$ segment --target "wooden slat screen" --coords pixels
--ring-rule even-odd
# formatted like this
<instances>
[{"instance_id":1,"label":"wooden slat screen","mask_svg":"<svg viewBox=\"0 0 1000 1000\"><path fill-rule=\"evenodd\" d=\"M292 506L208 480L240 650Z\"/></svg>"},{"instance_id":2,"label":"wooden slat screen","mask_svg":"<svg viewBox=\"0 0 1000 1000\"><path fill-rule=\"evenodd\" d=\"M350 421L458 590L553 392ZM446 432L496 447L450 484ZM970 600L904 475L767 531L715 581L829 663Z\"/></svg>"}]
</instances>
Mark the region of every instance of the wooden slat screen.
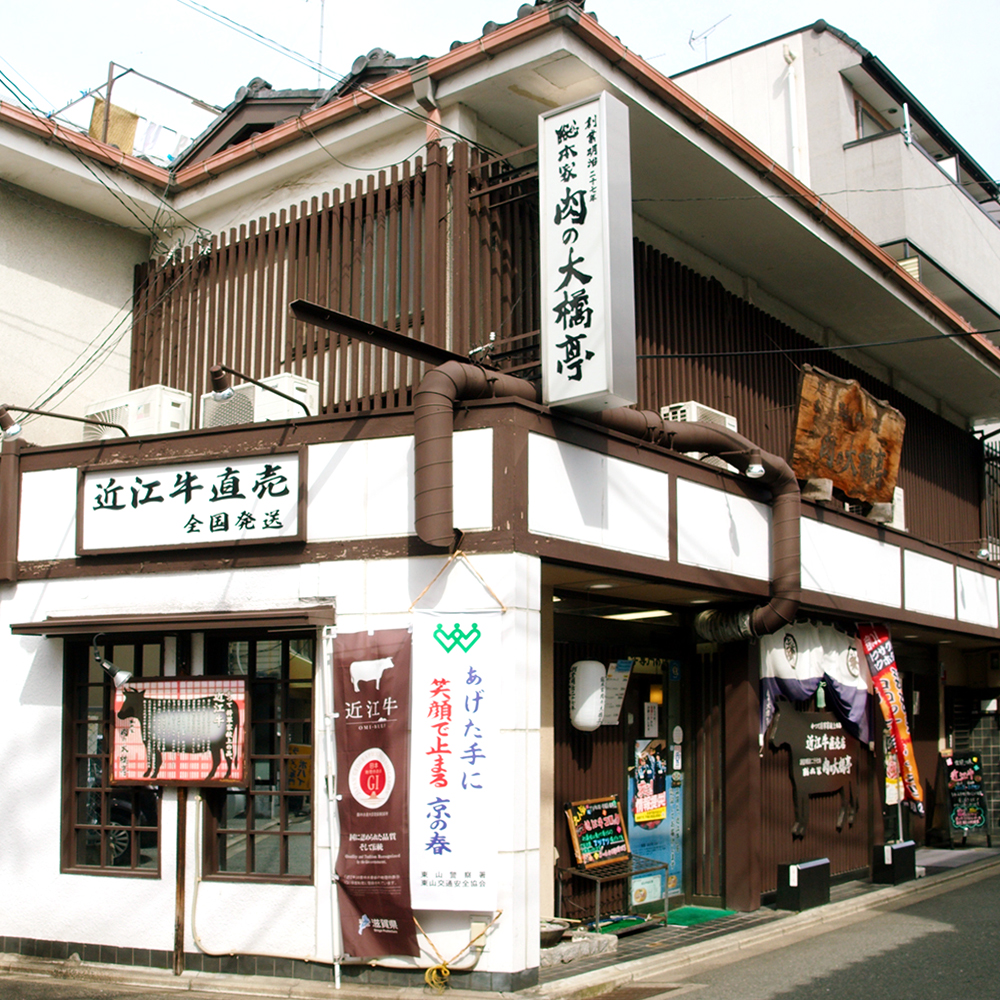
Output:
<instances>
[{"instance_id":1,"label":"wooden slat screen","mask_svg":"<svg viewBox=\"0 0 1000 1000\"><path fill-rule=\"evenodd\" d=\"M432 144L412 165L408 162L224 234L173 259L149 262L137 271L131 388L161 383L191 392L196 403L208 388L208 367L219 361L258 379L280 372L293 372L318 380L323 414L408 408L424 366L402 356L345 339L288 318L288 302L299 296L461 354L489 347L494 363L528 379L539 376L538 207L535 147L492 158L458 142L450 151ZM939 541L996 536L1000 515L1000 495L984 496L982 446L974 437L850 363L851 355L818 351L814 343L737 295L640 241L635 242L635 285L638 353L664 356L638 362L639 406L648 410L691 399L739 417L739 431L773 453L787 456L798 403L798 367L806 361L842 378L857 378L867 390L901 410L907 418L899 483L905 492L907 527L916 535Z\"/></svg>"}]
</instances>

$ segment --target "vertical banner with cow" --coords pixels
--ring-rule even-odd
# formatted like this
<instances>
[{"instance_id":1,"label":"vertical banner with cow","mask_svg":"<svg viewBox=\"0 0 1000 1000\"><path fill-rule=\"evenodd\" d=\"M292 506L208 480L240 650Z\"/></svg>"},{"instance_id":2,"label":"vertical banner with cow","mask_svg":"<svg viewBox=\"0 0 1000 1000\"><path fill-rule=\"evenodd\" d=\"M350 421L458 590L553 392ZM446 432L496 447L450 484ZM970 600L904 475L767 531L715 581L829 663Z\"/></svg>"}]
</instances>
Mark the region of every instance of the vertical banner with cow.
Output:
<instances>
[{"instance_id":1,"label":"vertical banner with cow","mask_svg":"<svg viewBox=\"0 0 1000 1000\"><path fill-rule=\"evenodd\" d=\"M414 662L412 720L411 817L411 890L414 908L492 912L496 905L495 827L504 813L498 798L500 678L501 662L501 612L449 613L417 613L413 621Z\"/></svg>"},{"instance_id":2,"label":"vertical banner with cow","mask_svg":"<svg viewBox=\"0 0 1000 1000\"><path fill-rule=\"evenodd\" d=\"M334 647L334 683L340 835L340 851L336 867L344 952L363 959L391 955L419 955L410 897L407 797L411 638L406 628L338 635Z\"/></svg>"},{"instance_id":3,"label":"vertical banner with cow","mask_svg":"<svg viewBox=\"0 0 1000 1000\"><path fill-rule=\"evenodd\" d=\"M903 801L914 814L923 815L925 810L922 791L904 704L902 686L888 629L884 624L864 624L858 626L858 633L866 656L899 767L903 788Z\"/></svg>"},{"instance_id":4,"label":"vertical banner with cow","mask_svg":"<svg viewBox=\"0 0 1000 1000\"><path fill-rule=\"evenodd\" d=\"M177 678L153 680L134 680L113 694L112 784L197 785L246 785L248 780L246 766L247 700L245 679L240 678Z\"/></svg>"}]
</instances>

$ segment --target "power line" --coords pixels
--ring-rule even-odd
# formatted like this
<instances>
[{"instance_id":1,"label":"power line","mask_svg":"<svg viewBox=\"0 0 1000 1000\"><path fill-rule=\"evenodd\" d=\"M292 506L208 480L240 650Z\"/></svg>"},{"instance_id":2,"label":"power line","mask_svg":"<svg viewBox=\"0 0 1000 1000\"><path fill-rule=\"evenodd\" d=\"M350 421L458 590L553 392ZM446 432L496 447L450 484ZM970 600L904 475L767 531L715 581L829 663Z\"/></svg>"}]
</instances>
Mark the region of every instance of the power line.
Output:
<instances>
[{"instance_id":1,"label":"power line","mask_svg":"<svg viewBox=\"0 0 1000 1000\"><path fill-rule=\"evenodd\" d=\"M193 0L176 0L184 6L238 32L244 36L294 60L302 65L330 78L335 85L348 78L351 74L342 74L331 70L315 60L284 45L248 27ZM359 85L358 91L398 112L414 118L422 123L447 133L494 156L499 155L498 151L491 148L414 110L398 105ZM299 119L301 124L302 118L300 114Z\"/></svg>"},{"instance_id":2,"label":"power line","mask_svg":"<svg viewBox=\"0 0 1000 1000\"><path fill-rule=\"evenodd\" d=\"M657 359L676 360L745 357L753 357L777 354L827 352L904 345L922 342L1000 333L1000 328L993 329L956 332L886 341L855 344L833 345L820 345L798 348L782 348L746 351L732 351L697 353L653 354L636 354L637 360Z\"/></svg>"}]
</instances>

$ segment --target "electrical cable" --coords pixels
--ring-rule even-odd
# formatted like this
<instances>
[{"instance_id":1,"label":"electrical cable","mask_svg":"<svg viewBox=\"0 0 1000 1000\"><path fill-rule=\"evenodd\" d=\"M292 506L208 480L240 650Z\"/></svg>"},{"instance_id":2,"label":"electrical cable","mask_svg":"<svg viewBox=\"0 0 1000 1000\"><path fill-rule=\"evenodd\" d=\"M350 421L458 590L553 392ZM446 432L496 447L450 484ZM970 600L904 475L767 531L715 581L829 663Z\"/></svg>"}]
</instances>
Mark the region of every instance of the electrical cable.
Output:
<instances>
[{"instance_id":1,"label":"electrical cable","mask_svg":"<svg viewBox=\"0 0 1000 1000\"><path fill-rule=\"evenodd\" d=\"M329 69L318 62L248 27L193 0L176 0L182 5L236 31L244 36L294 60L307 67L327 76L337 84L348 78L352 74L342 74ZM414 110L396 104L378 95L364 87L359 86L357 91L399 112L410 116L424 124L434 127L495 156L500 155L498 151L491 148Z\"/></svg>"},{"instance_id":2,"label":"electrical cable","mask_svg":"<svg viewBox=\"0 0 1000 1000\"><path fill-rule=\"evenodd\" d=\"M924 342L1000 333L1000 329L988 329L945 333L886 341L837 345L818 345L811 347L766 349L762 350L664 354L636 354L637 360L655 359L676 360L745 357L753 357L777 354L782 354L839 351L903 345Z\"/></svg>"}]
</instances>

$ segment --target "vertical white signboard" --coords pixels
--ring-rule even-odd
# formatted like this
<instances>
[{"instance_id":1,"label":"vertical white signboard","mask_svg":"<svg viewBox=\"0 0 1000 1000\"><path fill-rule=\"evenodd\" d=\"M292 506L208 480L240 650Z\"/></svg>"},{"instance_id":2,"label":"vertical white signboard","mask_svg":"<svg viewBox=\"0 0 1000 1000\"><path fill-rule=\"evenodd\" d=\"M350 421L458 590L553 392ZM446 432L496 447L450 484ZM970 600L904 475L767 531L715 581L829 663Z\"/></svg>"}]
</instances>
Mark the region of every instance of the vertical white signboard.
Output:
<instances>
[{"instance_id":1,"label":"vertical white signboard","mask_svg":"<svg viewBox=\"0 0 1000 1000\"><path fill-rule=\"evenodd\" d=\"M500 692L500 614L496 612L456 613L417 612L414 616L411 715L410 816L410 890L413 909L493 912L497 898L494 829L505 809L497 797L498 716Z\"/></svg>"},{"instance_id":2,"label":"vertical white signboard","mask_svg":"<svg viewBox=\"0 0 1000 1000\"><path fill-rule=\"evenodd\" d=\"M636 402L636 375L630 148L628 107L604 91L595 97L539 116L539 166L541 261L541 319L543 403L592 412Z\"/></svg>"}]
</instances>

